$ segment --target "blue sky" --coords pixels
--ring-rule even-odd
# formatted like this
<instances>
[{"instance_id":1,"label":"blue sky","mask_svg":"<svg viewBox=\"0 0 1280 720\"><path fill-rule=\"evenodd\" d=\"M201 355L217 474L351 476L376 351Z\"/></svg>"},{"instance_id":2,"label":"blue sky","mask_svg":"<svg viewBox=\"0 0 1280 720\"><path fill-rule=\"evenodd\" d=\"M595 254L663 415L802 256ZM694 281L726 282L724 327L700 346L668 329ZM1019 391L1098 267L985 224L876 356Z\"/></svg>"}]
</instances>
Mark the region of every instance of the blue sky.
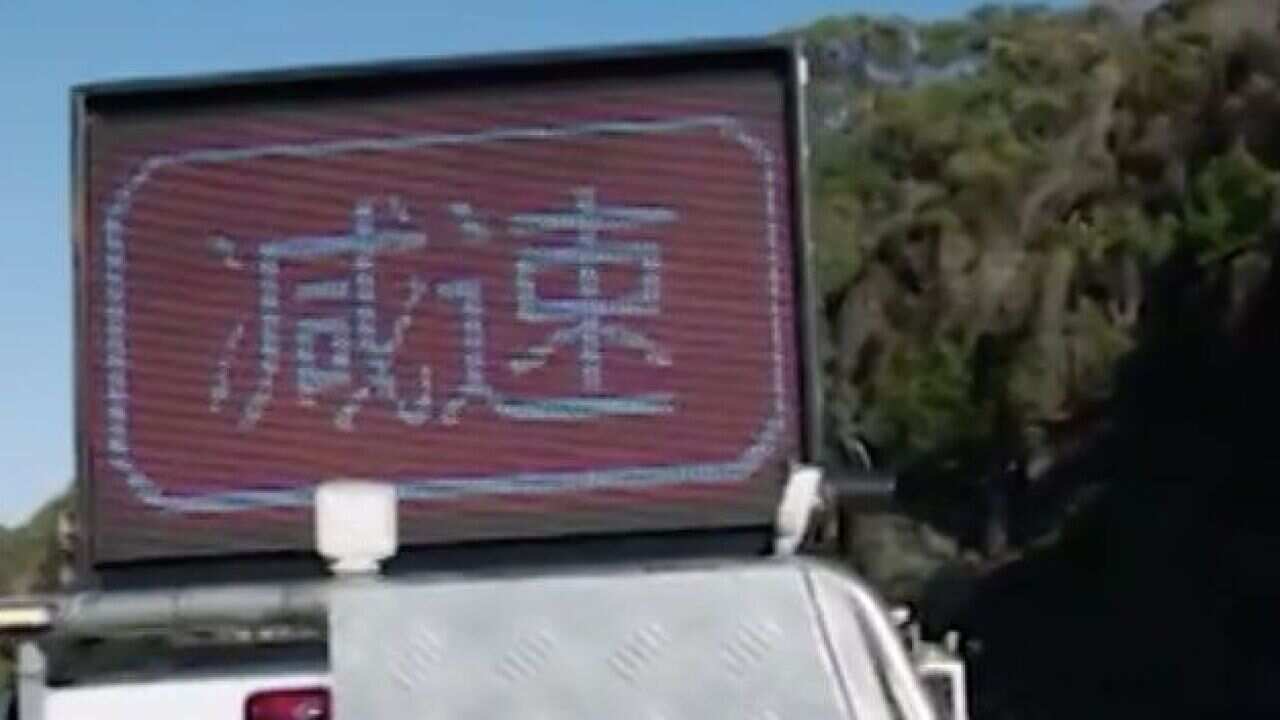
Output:
<instances>
[{"instance_id":1,"label":"blue sky","mask_svg":"<svg viewBox=\"0 0 1280 720\"><path fill-rule=\"evenodd\" d=\"M68 87L91 80L440 55L766 33L825 15L858 12L932 18L961 14L979 3L963 0L735 0L678 0L639 2L615 0L469 0L450 2L398 0L350 2L322 0L247 0L243 3L121 0L70 2L0 0L0 224L5 259L0 264L0 525L18 521L72 478L73 453L69 243L68 238Z\"/></svg>"}]
</instances>

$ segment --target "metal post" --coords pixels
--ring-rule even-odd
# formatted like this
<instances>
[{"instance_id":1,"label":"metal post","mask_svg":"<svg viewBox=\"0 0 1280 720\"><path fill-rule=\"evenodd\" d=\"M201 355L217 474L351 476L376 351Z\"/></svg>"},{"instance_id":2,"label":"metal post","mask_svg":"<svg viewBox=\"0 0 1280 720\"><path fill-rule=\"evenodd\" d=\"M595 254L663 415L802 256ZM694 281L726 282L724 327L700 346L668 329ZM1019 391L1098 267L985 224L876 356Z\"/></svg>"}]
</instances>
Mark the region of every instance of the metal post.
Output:
<instances>
[{"instance_id":1,"label":"metal post","mask_svg":"<svg viewBox=\"0 0 1280 720\"><path fill-rule=\"evenodd\" d=\"M45 720L45 704L47 693L47 663L45 655L41 648L34 642L24 642L19 646L17 676L18 719L23 720Z\"/></svg>"}]
</instances>

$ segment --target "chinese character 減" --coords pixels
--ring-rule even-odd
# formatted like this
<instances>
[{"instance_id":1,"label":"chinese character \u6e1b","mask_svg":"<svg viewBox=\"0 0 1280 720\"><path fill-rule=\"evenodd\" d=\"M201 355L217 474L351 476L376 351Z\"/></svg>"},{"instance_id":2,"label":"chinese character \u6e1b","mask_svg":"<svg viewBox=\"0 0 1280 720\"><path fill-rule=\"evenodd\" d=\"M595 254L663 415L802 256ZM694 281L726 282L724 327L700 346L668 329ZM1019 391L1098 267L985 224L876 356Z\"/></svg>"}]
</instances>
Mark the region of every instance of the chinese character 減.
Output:
<instances>
[{"instance_id":1,"label":"chinese character \u6e1b","mask_svg":"<svg viewBox=\"0 0 1280 720\"><path fill-rule=\"evenodd\" d=\"M372 399L392 403L399 419L414 426L426 422L430 414L430 367L419 366L419 392L413 397L403 398L393 370L397 354L413 322L413 313L426 294L426 285L417 275L411 278L407 296L387 333L378 319L375 260L378 256L426 247L426 234L411 227L411 218L403 203L393 198L380 206L366 200L356 205L351 231L347 234L293 237L259 244L252 264L258 285L258 375L254 390L242 406L238 423L243 430L257 426L272 398L280 366L282 327L287 318L283 310L279 277L282 263L348 258L351 264L348 274L298 283L291 303L301 309L314 302L343 301L351 310L326 314L298 312L293 334L296 391L301 404L314 405L318 394L337 388L353 387L345 402L337 411L333 420L340 429L350 430L361 407ZM211 389L211 409L218 413L230 398L230 366L246 333L246 320L236 323L223 346ZM213 245L229 268L244 268L230 239L218 237Z\"/></svg>"}]
</instances>

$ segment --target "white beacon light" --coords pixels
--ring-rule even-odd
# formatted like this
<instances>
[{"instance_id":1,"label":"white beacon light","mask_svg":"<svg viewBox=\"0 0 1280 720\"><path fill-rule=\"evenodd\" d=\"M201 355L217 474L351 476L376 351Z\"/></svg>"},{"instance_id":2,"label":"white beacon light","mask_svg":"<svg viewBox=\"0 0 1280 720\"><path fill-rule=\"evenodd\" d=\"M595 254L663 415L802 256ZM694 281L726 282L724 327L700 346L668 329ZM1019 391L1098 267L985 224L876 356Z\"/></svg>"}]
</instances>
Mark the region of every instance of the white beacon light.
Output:
<instances>
[{"instance_id":1,"label":"white beacon light","mask_svg":"<svg viewBox=\"0 0 1280 720\"><path fill-rule=\"evenodd\" d=\"M376 574L383 561L395 555L398 545L397 500L395 488L389 484L355 480L340 480L323 483L317 488L315 498L315 526L317 550L329 563L335 575Z\"/></svg>"}]
</instances>

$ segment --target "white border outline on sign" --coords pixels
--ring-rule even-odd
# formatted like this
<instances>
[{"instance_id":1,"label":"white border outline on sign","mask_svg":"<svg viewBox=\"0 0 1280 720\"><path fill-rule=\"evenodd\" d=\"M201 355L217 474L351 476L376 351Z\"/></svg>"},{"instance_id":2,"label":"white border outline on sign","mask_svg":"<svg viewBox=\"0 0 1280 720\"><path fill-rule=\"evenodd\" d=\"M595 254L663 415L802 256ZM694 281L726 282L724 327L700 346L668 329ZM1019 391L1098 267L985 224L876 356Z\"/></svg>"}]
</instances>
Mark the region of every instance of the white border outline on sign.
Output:
<instances>
[{"instance_id":1,"label":"white border outline on sign","mask_svg":"<svg viewBox=\"0 0 1280 720\"><path fill-rule=\"evenodd\" d=\"M524 494L680 484L739 482L760 468L787 426L780 304L779 239L775 155L765 142L746 131L735 117L716 115L665 121L612 121L557 127L502 128L472 133L452 133L344 140L307 144L278 144L236 149L209 149L149 157L114 193L104 221L104 366L106 370L106 444L109 466L124 477L126 484L143 504L179 513L227 513L274 508L301 508L311 506L315 488L238 490L197 495L176 495L167 493L134 464L129 441L128 402L125 220L135 195L156 172L172 165L225 163L269 156L313 158L359 151L387 151L478 144L487 142L560 139L599 135L637 135L714 128L749 151L761 169L766 208L765 240L768 253L774 402L771 414L738 457L720 462L629 467L593 470L519 473L490 476L421 478L396 483L399 500L435 500L489 494Z\"/></svg>"}]
</instances>

